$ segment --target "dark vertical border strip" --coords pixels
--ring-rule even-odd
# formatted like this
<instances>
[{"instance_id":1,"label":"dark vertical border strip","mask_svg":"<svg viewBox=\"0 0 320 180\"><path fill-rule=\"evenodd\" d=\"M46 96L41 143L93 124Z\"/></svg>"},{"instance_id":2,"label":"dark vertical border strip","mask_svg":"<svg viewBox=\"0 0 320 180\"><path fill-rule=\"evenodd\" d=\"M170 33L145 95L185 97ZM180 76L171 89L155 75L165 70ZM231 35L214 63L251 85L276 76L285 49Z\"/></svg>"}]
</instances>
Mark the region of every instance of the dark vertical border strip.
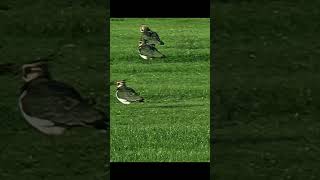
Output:
<instances>
[{"instance_id":1,"label":"dark vertical border strip","mask_svg":"<svg viewBox=\"0 0 320 180\"><path fill-rule=\"evenodd\" d=\"M214 169L213 170L214 154L214 122L215 110L214 112L215 107L214 90L214 86L215 70L214 72L215 64L214 52L215 46L215 28L214 24L215 20L214 15L214 4L213 0L210 0L210 179L213 179Z\"/></svg>"},{"instance_id":2,"label":"dark vertical border strip","mask_svg":"<svg viewBox=\"0 0 320 180\"><path fill-rule=\"evenodd\" d=\"M134 1L132 0L121 1L117 0L110 0L111 9L110 13L112 18L118 18L133 17L138 18L143 17L141 18L149 17L147 18L157 17L161 17L165 18L166 17L171 18L175 17L190 18L210 18L210 0L203 0L195 2L194 1L168 0L155 1L145 0Z\"/></svg>"},{"instance_id":3,"label":"dark vertical border strip","mask_svg":"<svg viewBox=\"0 0 320 180\"><path fill-rule=\"evenodd\" d=\"M106 24L106 34L105 32L106 40L106 50L105 48L106 56L106 78L105 82L107 86L107 90L106 94L107 94L106 100L107 106L107 114L109 121L110 119L110 0L107 0L106 5L107 6L106 11L107 9L106 16L106 20L105 18ZM107 143L107 152L106 165L107 175L106 180L110 180L111 167L110 166L110 149L111 149L110 145L111 139L110 132L111 126L109 126L109 131L108 131L106 139Z\"/></svg>"}]
</instances>

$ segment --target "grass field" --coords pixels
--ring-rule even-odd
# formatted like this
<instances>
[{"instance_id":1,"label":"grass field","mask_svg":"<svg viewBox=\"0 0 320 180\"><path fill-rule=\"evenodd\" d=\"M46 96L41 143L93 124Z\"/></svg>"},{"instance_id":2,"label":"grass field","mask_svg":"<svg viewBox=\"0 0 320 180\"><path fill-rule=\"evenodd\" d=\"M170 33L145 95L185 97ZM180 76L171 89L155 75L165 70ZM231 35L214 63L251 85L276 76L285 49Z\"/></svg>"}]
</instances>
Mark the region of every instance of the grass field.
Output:
<instances>
[{"instance_id":1,"label":"grass field","mask_svg":"<svg viewBox=\"0 0 320 180\"><path fill-rule=\"evenodd\" d=\"M105 84L106 66L106 58L105 45L107 40L105 32L105 8L98 3L82 0L75 2L67 1L23 0L1 0L0 5L0 19L2 23L0 30L0 63L14 63L18 65L27 62L33 61L36 57L46 56L58 48L61 48L60 54L50 64L50 70L54 79L65 82L75 87L85 97L91 96L97 99L97 109L107 109L106 99L108 90ZM20 88L23 83L20 75L9 73L0 74L0 129L0 180L58 180L78 179L83 180L102 180L107 178L108 168L108 153L106 136L91 129L76 128L69 131L64 135L56 137L45 136L33 128L22 118L17 106ZM74 45L67 47L68 44Z\"/></svg>"},{"instance_id":2,"label":"grass field","mask_svg":"<svg viewBox=\"0 0 320 180\"><path fill-rule=\"evenodd\" d=\"M303 1L297 1L293 2L288 0L276 1L227 1L219 0L214 2L212 29L214 33L213 45L214 49L213 84L214 93L213 97L214 115L213 129L215 143L212 149L212 167L213 179L218 180L245 180L249 179L270 180L283 180L320 179L319 167L320 147L320 129L319 112L320 102L319 69L320 65L319 56L319 24L314 22L319 22L319 2L307 3Z\"/></svg>"},{"instance_id":3,"label":"grass field","mask_svg":"<svg viewBox=\"0 0 320 180\"><path fill-rule=\"evenodd\" d=\"M110 25L111 31L110 39L111 53L110 69L112 81L126 79L128 86L138 91L145 99L145 103L125 105L120 103L115 96L116 86L110 86L111 136L111 162L189 162L209 162L209 134L210 70L210 19L149 19L111 19ZM140 36L139 28L141 24L148 24L152 30L156 31L164 42L165 46L157 46L158 50L168 57L164 59L143 60L138 54L138 43Z\"/></svg>"}]
</instances>

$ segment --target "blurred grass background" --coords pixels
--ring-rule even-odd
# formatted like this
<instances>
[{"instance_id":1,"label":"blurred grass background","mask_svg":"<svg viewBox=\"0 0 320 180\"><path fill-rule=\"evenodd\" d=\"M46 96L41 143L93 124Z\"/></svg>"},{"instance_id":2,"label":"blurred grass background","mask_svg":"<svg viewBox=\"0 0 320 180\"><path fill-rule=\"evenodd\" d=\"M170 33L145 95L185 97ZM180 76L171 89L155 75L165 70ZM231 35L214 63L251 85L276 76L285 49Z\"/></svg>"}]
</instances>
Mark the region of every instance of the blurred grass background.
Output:
<instances>
[{"instance_id":1,"label":"blurred grass background","mask_svg":"<svg viewBox=\"0 0 320 180\"><path fill-rule=\"evenodd\" d=\"M85 97L91 96L97 100L97 108L104 110L107 106L106 99L108 92L106 76L107 72L106 57L108 37L106 33L107 25L106 17L107 11L104 1L99 0L93 1L86 0L72 1L18 0L0 0L0 19L1 23L0 34L0 63L13 63L17 65L34 60L39 57L44 57L59 49L59 53L49 65L50 70L54 79L65 82L75 87ZM0 122L0 179L7 180L19 179L24 180L31 180L44 179L48 180L65 179L69 180L74 178L86 180L91 179L101 180L106 178L109 168L108 161L107 136L90 129L75 128L69 131L63 136L51 137L43 135L29 125L21 116L17 106L19 94L19 89L22 85L21 74L15 75L9 72L0 75L0 95L1 99L0 106L1 117Z\"/></svg>"},{"instance_id":2,"label":"blurred grass background","mask_svg":"<svg viewBox=\"0 0 320 180\"><path fill-rule=\"evenodd\" d=\"M320 150L319 92L320 86L318 85L320 64L318 60L320 54L319 47L319 2L308 3L304 1L292 1L284 0L280 1L218 0L211 7L212 16L213 48L213 79L212 90L213 118L212 128L213 138L211 151L212 175L214 179L257 179L261 180L280 179L319 179L320 175L318 169Z\"/></svg>"}]
</instances>

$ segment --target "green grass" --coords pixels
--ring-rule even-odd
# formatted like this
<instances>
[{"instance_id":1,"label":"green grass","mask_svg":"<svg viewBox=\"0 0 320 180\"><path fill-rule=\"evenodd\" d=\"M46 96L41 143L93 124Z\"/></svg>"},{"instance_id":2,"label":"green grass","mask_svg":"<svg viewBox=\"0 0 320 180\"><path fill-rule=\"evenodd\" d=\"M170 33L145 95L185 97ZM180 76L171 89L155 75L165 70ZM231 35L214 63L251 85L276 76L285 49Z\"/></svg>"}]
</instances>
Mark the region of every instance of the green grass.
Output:
<instances>
[{"instance_id":1,"label":"green grass","mask_svg":"<svg viewBox=\"0 0 320 180\"><path fill-rule=\"evenodd\" d=\"M110 43L111 59L110 63L111 81L126 79L128 86L133 88L145 98L145 103L125 105L120 103L115 96L116 86L110 86L111 136L111 161L116 162L209 162L209 141L210 79L210 40L209 19L110 19L111 36ZM158 50L168 57L164 59L143 60L138 54L138 42L140 37L139 26L144 23L148 25L157 32L166 45L157 46Z\"/></svg>"},{"instance_id":2,"label":"green grass","mask_svg":"<svg viewBox=\"0 0 320 180\"><path fill-rule=\"evenodd\" d=\"M213 105L214 109L213 135L216 142L212 148L212 171L214 180L241 179L277 180L282 179L319 179L320 175L319 168L320 147L319 94L319 66L319 25L314 22L319 22L319 2L312 3L285 1L221 1L214 1L213 16L213 26L214 38L213 42L215 63L213 67L214 81L213 89L214 95Z\"/></svg>"},{"instance_id":3,"label":"green grass","mask_svg":"<svg viewBox=\"0 0 320 180\"><path fill-rule=\"evenodd\" d=\"M104 101L108 95L108 90L105 84L105 73L106 39L102 39L105 35L105 9L98 4L89 3L84 0L75 2L59 1L50 2L43 0L32 1L28 0L18 1L1 0L0 6L9 6L8 10L0 10L0 18L4 24L0 30L0 63L14 63L19 64L32 61L39 57L48 55L56 49L67 44L75 44L74 48L61 48L61 55L56 57L50 64L50 70L54 79L65 82L75 87L85 97L91 96L97 99L97 108L104 109L108 106ZM0 95L1 99L0 106L0 179L5 180L36 180L77 179L86 180L90 179L99 180L106 179L108 170L108 151L106 143L106 135L92 129L80 128L72 129L62 136L56 137L45 136L30 126L21 116L18 107L19 90L23 83L20 75L8 74L0 74Z\"/></svg>"}]
</instances>

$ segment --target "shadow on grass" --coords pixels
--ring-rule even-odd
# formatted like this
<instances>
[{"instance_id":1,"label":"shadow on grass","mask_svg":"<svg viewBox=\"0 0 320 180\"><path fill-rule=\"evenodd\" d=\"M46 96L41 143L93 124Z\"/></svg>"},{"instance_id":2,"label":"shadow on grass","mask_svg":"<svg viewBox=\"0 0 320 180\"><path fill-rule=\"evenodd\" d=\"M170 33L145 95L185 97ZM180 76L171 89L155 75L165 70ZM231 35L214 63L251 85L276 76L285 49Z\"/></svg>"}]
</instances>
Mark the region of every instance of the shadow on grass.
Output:
<instances>
[{"instance_id":1,"label":"shadow on grass","mask_svg":"<svg viewBox=\"0 0 320 180\"><path fill-rule=\"evenodd\" d=\"M200 62L209 62L210 60L210 59L209 55L169 55L171 54L165 56L167 57L164 58L159 58L165 63L178 63L185 62L183 63Z\"/></svg>"},{"instance_id":2,"label":"shadow on grass","mask_svg":"<svg viewBox=\"0 0 320 180\"><path fill-rule=\"evenodd\" d=\"M180 107L183 108L194 107L203 106L206 104L169 104L165 105L156 105L145 107L143 108L176 108Z\"/></svg>"}]
</instances>

